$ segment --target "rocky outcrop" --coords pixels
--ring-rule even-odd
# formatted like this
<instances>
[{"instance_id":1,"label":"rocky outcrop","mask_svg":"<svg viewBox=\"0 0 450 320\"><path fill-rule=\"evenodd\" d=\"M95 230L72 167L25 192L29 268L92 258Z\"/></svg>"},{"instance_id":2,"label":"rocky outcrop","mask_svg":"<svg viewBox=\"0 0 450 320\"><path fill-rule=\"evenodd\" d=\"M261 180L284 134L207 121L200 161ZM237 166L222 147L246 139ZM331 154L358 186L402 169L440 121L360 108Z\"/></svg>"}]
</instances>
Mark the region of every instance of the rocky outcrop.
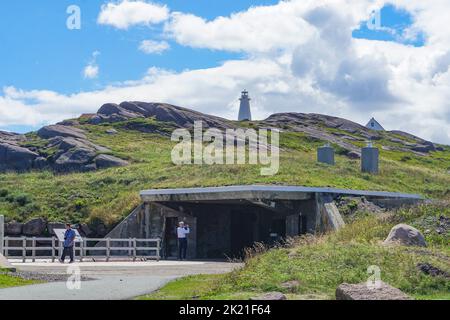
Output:
<instances>
[{"instance_id":1,"label":"rocky outcrop","mask_svg":"<svg viewBox=\"0 0 450 320\"><path fill-rule=\"evenodd\" d=\"M53 231L56 229L65 229L65 223L59 222L49 222L47 225L47 231L50 236L56 236L56 233Z\"/></svg>"},{"instance_id":2,"label":"rocky outcrop","mask_svg":"<svg viewBox=\"0 0 450 320\"><path fill-rule=\"evenodd\" d=\"M345 150L345 155L352 159L357 159L361 157L360 148L350 142L357 141L376 141L384 138L398 145L392 146L383 146L385 150L396 150L404 152L409 152L423 156L430 152L440 150L433 143L422 139L413 135L399 131L381 132L374 131L354 122L341 118L318 114L290 113L279 113L271 116L262 122L264 126L276 127L285 130L300 132L305 133L308 137L337 145Z\"/></svg>"},{"instance_id":3,"label":"rocky outcrop","mask_svg":"<svg viewBox=\"0 0 450 320\"><path fill-rule=\"evenodd\" d=\"M434 277L439 277L439 276L443 277L447 279L450 279L450 274L447 272L439 268L434 266L429 263L419 263L417 266L418 269L425 274Z\"/></svg>"},{"instance_id":4,"label":"rocky outcrop","mask_svg":"<svg viewBox=\"0 0 450 320\"><path fill-rule=\"evenodd\" d=\"M345 283L340 285L336 290L336 300L410 300L411 298L400 290L389 285L381 281L379 287L369 287L367 283L355 284L349 284Z\"/></svg>"},{"instance_id":5,"label":"rocky outcrop","mask_svg":"<svg viewBox=\"0 0 450 320\"><path fill-rule=\"evenodd\" d=\"M44 127L37 132L39 138L47 141L47 144L43 146L30 143L25 136L2 132L0 132L0 172L11 171L23 172L34 169L38 170L51 169L59 172L88 171L117 166L123 166L128 165L128 162L113 156L102 154L111 152L110 150L102 146L95 144L88 140L83 130L68 125L58 124ZM48 150L52 150L51 155L48 154Z\"/></svg>"},{"instance_id":6,"label":"rocky outcrop","mask_svg":"<svg viewBox=\"0 0 450 320\"><path fill-rule=\"evenodd\" d=\"M46 221L44 219L40 218L35 218L37 219L33 219L23 225L23 234L27 236L34 236L36 237L43 234L46 229L47 225Z\"/></svg>"},{"instance_id":7,"label":"rocky outcrop","mask_svg":"<svg viewBox=\"0 0 450 320\"><path fill-rule=\"evenodd\" d=\"M49 139L57 137L70 137L75 138L86 139L86 137L83 130L74 127L62 125L50 125L52 126L47 126L42 128L37 132L38 136L44 139Z\"/></svg>"},{"instance_id":8,"label":"rocky outcrop","mask_svg":"<svg viewBox=\"0 0 450 320\"><path fill-rule=\"evenodd\" d=\"M51 169L59 172L78 171L88 171L118 166L125 166L129 163L122 159L109 155L110 151L106 148L95 144L87 138L87 133L78 126L82 124L89 123L93 125L119 123L106 127L104 133L113 136L119 133L116 129L161 134L167 136L176 128L186 128L191 129L195 121L202 121L204 128L212 127L222 129L239 127L239 123L169 104L132 101L119 104L108 103L104 105L94 114L84 114L80 118L63 121L55 125L45 126L38 131L36 135L22 135L0 131L0 172L9 171L21 171ZM338 146L337 154L345 155L351 159L357 159L361 158L360 142L368 140L375 140L388 141L381 147L385 150L410 152L416 155L425 156L430 152L437 152L443 148L423 139L400 131L382 132L374 131L351 121L341 118L318 114L290 113L279 113L271 116L265 120L252 123L253 128L278 128L282 131L303 132L310 141L319 142L327 142Z\"/></svg>"},{"instance_id":9,"label":"rocky outcrop","mask_svg":"<svg viewBox=\"0 0 450 320\"><path fill-rule=\"evenodd\" d=\"M4 143L0 143L0 171L25 171L29 170L33 167L33 163L35 159L40 155L27 149L14 144Z\"/></svg>"},{"instance_id":10,"label":"rocky outcrop","mask_svg":"<svg viewBox=\"0 0 450 320\"><path fill-rule=\"evenodd\" d=\"M96 155L95 151L91 149L81 148L77 148L75 149L71 149L65 152L58 157L55 162L54 165L57 171L62 171L66 172L73 171L87 171L91 170L87 166L91 164Z\"/></svg>"},{"instance_id":11,"label":"rocky outcrop","mask_svg":"<svg viewBox=\"0 0 450 320\"><path fill-rule=\"evenodd\" d=\"M420 231L413 227L405 224L398 224L392 228L388 236L384 242L384 244L398 244L408 246L419 246L426 247L426 242L424 237Z\"/></svg>"},{"instance_id":12,"label":"rocky outcrop","mask_svg":"<svg viewBox=\"0 0 450 320\"><path fill-rule=\"evenodd\" d=\"M23 228L23 223L20 223L13 221L9 223L6 223L5 226L5 235L8 236L13 236L11 237L19 236L22 234Z\"/></svg>"},{"instance_id":13,"label":"rocky outcrop","mask_svg":"<svg viewBox=\"0 0 450 320\"><path fill-rule=\"evenodd\" d=\"M94 161L97 168L100 169L114 167L128 166L126 165L130 164L126 161L113 156L109 155L102 154L102 155L97 156Z\"/></svg>"},{"instance_id":14,"label":"rocky outcrop","mask_svg":"<svg viewBox=\"0 0 450 320\"><path fill-rule=\"evenodd\" d=\"M104 105L99 109L98 113L88 121L92 124L97 124L106 122L113 123L138 118L153 118L158 121L166 122L170 122L180 127L192 127L195 121L203 121L205 127L225 128L232 127L231 122L225 119L205 114L192 110L167 104L157 103L133 102L124 102L119 105L109 103Z\"/></svg>"}]
</instances>

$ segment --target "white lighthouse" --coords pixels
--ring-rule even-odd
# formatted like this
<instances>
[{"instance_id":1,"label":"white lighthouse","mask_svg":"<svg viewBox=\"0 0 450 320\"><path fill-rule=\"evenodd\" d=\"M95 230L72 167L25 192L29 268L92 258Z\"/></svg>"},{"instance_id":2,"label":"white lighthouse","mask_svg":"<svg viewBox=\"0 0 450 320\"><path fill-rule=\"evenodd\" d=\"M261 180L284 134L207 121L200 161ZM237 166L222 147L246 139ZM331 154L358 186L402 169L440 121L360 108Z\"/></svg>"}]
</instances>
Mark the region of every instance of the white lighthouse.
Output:
<instances>
[{"instance_id":1,"label":"white lighthouse","mask_svg":"<svg viewBox=\"0 0 450 320\"><path fill-rule=\"evenodd\" d=\"M240 108L239 112L238 121L250 121L252 120L250 106L250 101L251 99L249 98L248 91L244 90L240 99Z\"/></svg>"}]
</instances>

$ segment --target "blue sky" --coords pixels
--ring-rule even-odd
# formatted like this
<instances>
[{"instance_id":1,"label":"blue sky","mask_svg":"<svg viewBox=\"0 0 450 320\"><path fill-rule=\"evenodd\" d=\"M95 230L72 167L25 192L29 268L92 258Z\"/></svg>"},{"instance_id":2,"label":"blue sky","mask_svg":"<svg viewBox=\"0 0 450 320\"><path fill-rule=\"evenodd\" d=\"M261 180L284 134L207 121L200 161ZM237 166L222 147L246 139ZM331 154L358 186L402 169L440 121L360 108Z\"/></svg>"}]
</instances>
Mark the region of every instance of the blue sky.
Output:
<instances>
[{"instance_id":1,"label":"blue sky","mask_svg":"<svg viewBox=\"0 0 450 320\"><path fill-rule=\"evenodd\" d=\"M127 80L140 79L151 66L177 71L212 67L226 60L239 57L242 55L216 51L188 48L172 43L172 49L161 55L147 55L137 50L140 41L151 38L158 39L161 27L136 26L128 30L118 30L108 26L97 25L97 19L101 6L106 1L92 0L77 1L66 0L23 1L23 0L2 3L0 14L0 40L4 49L0 51L0 87L13 86L26 90L49 89L68 94L73 92L96 89L111 83ZM237 1L219 0L215 1L201 0L172 0L159 3L168 5L172 11L188 12L209 19L243 10L253 5L265 5L277 3L273 0L241 0ZM101 53L97 60L99 66L103 71L99 79L85 80L81 71L90 60L94 50ZM81 30L67 30L66 25L67 16L66 8L73 3L81 8L82 26Z\"/></svg>"},{"instance_id":2,"label":"blue sky","mask_svg":"<svg viewBox=\"0 0 450 320\"><path fill-rule=\"evenodd\" d=\"M448 94L450 85L445 76L450 64L450 56L446 33L439 26L447 22L446 7L437 2L424 4L418 0L386 0L380 12L380 27L368 27L373 0L358 0L356 7L351 0L325 1L231 0L47 0L43 1L17 0L2 3L0 13L0 130L24 132L86 112L95 112L103 103L124 101L129 99L172 103L231 119L235 117L239 92L248 88L253 99L252 109L256 118L262 119L275 112L314 112L340 116L364 124L374 115L386 128L405 130L429 139L450 142ZM99 24L99 18L107 7L120 7L119 19L131 17L123 3L140 3L138 15L151 7L167 6L167 17L158 22L139 23L134 16L127 28L121 28L114 20ZM81 8L81 30L70 30L65 26L69 15L65 12L71 4ZM144 52L140 47L145 40L170 47L161 53ZM404 110L403 122L395 120L400 110ZM117 12L108 12L109 17L116 17ZM85 76L89 65L91 77ZM411 114L417 114L417 119L411 119ZM151 67L155 72L148 76ZM431 105L435 110L427 112Z\"/></svg>"},{"instance_id":3,"label":"blue sky","mask_svg":"<svg viewBox=\"0 0 450 320\"><path fill-rule=\"evenodd\" d=\"M155 67L177 71L188 69L210 68L227 60L243 58L244 54L205 49L190 48L171 42L171 49L160 55L148 55L136 49L141 41L147 39L160 39L161 27L136 26L126 30L120 30L107 26L97 24L97 18L104 1L92 0L76 1L70 0L22 1L3 2L0 14L0 40L4 49L0 51L0 87L11 86L25 90L52 90L66 94L87 90L99 89L109 84L129 80L140 79L150 67ZM209 20L244 10L257 5L270 5L279 2L274 0L241 0L237 1L221 0L210 1L206 0L173 0L158 3L165 4L172 10L195 14ZM382 11L383 15L382 26L395 28L400 31L410 24L410 16L390 6ZM76 4L82 9L82 30L67 30L66 25L66 8L72 4ZM361 28L354 32L354 37L395 41L394 37L387 32L369 30L363 23ZM100 77L95 79L85 79L82 70L91 59L94 51L101 52L96 61L102 71Z\"/></svg>"}]
</instances>

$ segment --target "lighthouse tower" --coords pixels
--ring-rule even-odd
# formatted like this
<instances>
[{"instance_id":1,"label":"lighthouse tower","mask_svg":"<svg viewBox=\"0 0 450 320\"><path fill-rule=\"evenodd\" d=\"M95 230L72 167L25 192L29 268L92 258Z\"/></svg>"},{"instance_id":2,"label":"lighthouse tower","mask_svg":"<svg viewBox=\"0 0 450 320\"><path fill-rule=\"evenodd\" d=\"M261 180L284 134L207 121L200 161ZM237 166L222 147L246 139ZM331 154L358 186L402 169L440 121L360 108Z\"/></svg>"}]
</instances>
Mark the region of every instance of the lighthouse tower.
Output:
<instances>
[{"instance_id":1,"label":"lighthouse tower","mask_svg":"<svg viewBox=\"0 0 450 320\"><path fill-rule=\"evenodd\" d=\"M250 106L250 99L247 91L245 90L244 90L240 99L240 108L239 112L238 121L250 121L252 120Z\"/></svg>"}]
</instances>

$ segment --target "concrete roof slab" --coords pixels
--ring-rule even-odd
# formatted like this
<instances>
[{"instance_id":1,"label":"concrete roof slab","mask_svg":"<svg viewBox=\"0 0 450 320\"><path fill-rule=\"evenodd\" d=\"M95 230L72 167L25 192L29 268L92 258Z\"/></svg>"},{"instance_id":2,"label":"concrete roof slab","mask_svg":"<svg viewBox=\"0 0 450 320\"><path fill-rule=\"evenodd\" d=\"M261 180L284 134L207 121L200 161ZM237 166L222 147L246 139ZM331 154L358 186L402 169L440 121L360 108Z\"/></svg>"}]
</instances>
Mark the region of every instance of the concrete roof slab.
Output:
<instances>
[{"instance_id":1,"label":"concrete roof slab","mask_svg":"<svg viewBox=\"0 0 450 320\"><path fill-rule=\"evenodd\" d=\"M140 194L142 201L147 202L163 202L170 201L174 202L187 201L235 200L240 199L257 199L280 200L305 200L310 199L312 194L318 193L331 194L338 194L354 196L362 196L384 198L409 199L422 199L421 195L379 191L355 190L332 188L293 186L255 185L250 185L246 186L232 186L216 187L194 188L166 189L143 190Z\"/></svg>"}]
</instances>

